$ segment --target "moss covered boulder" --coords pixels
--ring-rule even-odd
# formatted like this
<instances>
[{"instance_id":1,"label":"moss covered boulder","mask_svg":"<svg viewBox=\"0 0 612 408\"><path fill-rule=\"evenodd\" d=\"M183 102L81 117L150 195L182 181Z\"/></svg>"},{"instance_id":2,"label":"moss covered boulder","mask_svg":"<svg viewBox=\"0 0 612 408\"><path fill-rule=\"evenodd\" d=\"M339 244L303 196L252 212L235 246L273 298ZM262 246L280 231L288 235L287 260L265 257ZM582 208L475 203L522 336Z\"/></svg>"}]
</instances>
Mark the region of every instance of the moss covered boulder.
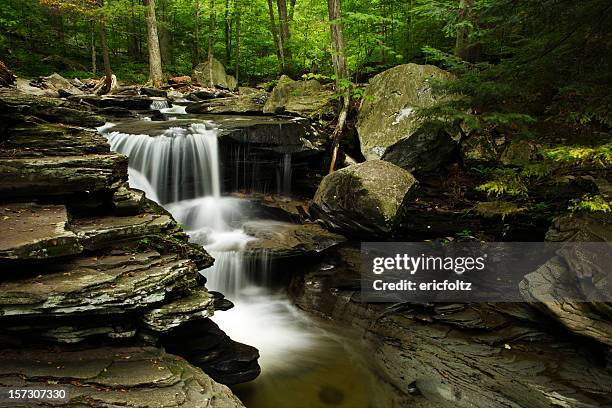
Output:
<instances>
[{"instance_id":1,"label":"moss covered boulder","mask_svg":"<svg viewBox=\"0 0 612 408\"><path fill-rule=\"evenodd\" d=\"M322 181L315 195L312 210L328 227L345 232L352 235L378 235L392 232L401 219L403 203L411 197L417 186L417 182L410 172L388 162L376 160L350 166L326 176Z\"/></svg>"},{"instance_id":2,"label":"moss covered boulder","mask_svg":"<svg viewBox=\"0 0 612 408\"><path fill-rule=\"evenodd\" d=\"M283 74L264 105L263 112L267 114L277 114L288 113L304 117L323 116L330 115L334 112L332 102L334 94L332 90L324 86L316 80L300 81L295 81Z\"/></svg>"},{"instance_id":3,"label":"moss covered boulder","mask_svg":"<svg viewBox=\"0 0 612 408\"><path fill-rule=\"evenodd\" d=\"M369 160L381 158L388 148L403 139L410 138L422 127L422 121L414 112L419 108L429 107L434 104L435 100L431 90L431 83L433 79L450 79L452 74L430 65L405 64L394 67L375 76L371 79L365 93L362 106L359 111L357 128L364 157ZM433 133L429 139L425 138L423 142L432 142L433 146L429 150L425 145L424 151L436 160L437 140L437 134ZM451 139L446 139L447 144Z\"/></svg>"},{"instance_id":4,"label":"moss covered boulder","mask_svg":"<svg viewBox=\"0 0 612 408\"><path fill-rule=\"evenodd\" d=\"M233 76L227 75L224 67L222 63L216 59L212 58L212 84L210 77L210 65L208 61L198 64L194 69L192 77L198 83L203 86L212 88L216 87L233 90L237 87L237 81Z\"/></svg>"}]
</instances>

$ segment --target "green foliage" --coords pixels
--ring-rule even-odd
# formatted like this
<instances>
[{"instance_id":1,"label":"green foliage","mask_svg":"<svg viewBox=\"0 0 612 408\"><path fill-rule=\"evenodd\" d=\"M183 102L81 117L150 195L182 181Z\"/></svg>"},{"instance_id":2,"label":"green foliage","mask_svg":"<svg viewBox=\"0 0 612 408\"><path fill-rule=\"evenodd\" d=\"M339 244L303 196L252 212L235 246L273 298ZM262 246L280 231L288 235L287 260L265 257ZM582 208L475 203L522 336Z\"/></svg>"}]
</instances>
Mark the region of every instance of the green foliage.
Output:
<instances>
[{"instance_id":1,"label":"green foliage","mask_svg":"<svg viewBox=\"0 0 612 408\"><path fill-rule=\"evenodd\" d=\"M566 164L574 165L578 164L582 165L589 164L601 167L608 167L612 166L612 143L608 143L606 144L594 147L576 146L558 146L546 149L543 152L544 157L555 162Z\"/></svg>"},{"instance_id":2,"label":"green foliage","mask_svg":"<svg viewBox=\"0 0 612 408\"><path fill-rule=\"evenodd\" d=\"M489 196L493 196L497 197L502 196L527 197L528 193L528 187L524 180L516 170L504 168L503 169L499 169L494 172L496 178L476 187L476 190L485 193Z\"/></svg>"},{"instance_id":3,"label":"green foliage","mask_svg":"<svg viewBox=\"0 0 612 408\"><path fill-rule=\"evenodd\" d=\"M608 200L601 195L585 195L581 198L572 200L568 209L572 212L585 212L589 213L596 212L608 212L612 211L612 200Z\"/></svg>"}]
</instances>

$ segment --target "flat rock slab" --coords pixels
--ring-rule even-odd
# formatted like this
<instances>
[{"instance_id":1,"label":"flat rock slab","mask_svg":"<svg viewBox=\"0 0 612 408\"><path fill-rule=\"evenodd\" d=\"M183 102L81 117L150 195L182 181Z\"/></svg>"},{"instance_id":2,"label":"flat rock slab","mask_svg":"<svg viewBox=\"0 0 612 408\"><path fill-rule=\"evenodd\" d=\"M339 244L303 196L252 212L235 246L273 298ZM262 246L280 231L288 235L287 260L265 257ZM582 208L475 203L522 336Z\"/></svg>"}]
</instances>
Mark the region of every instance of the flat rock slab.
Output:
<instances>
[{"instance_id":1,"label":"flat rock slab","mask_svg":"<svg viewBox=\"0 0 612 408\"><path fill-rule=\"evenodd\" d=\"M4 204L0 209L0 224L2 228L2 234L0 234L0 260L37 260L79 254L83 248L79 243L76 234L66 229L68 218L66 207L62 205L39 205L28 203L21 203L17 204Z\"/></svg>"},{"instance_id":2,"label":"flat rock slab","mask_svg":"<svg viewBox=\"0 0 612 408\"><path fill-rule=\"evenodd\" d=\"M109 146L105 137L92 130L58 124L23 124L12 128L2 144L3 148L0 152L0 157L7 158L47 156L75 156L87 154L100 154L109 153Z\"/></svg>"},{"instance_id":3,"label":"flat rock slab","mask_svg":"<svg viewBox=\"0 0 612 408\"><path fill-rule=\"evenodd\" d=\"M159 308L150 311L145 314L143 318L145 325L154 331L162 333L170 330L188 321L202 319L213 316L215 299L206 289L203 288L195 291L189 296L178 299Z\"/></svg>"},{"instance_id":4,"label":"flat rock slab","mask_svg":"<svg viewBox=\"0 0 612 408\"><path fill-rule=\"evenodd\" d=\"M87 249L96 249L108 246L112 246L118 242L129 240L135 240L146 235L159 233L176 224L171 217L166 215L148 214L121 217L113 216L79 219L74 221L71 226L72 230L77 234L83 246Z\"/></svg>"},{"instance_id":5,"label":"flat rock slab","mask_svg":"<svg viewBox=\"0 0 612 408\"><path fill-rule=\"evenodd\" d=\"M191 260L180 259L175 255L160 256L155 250L142 253L79 258L61 265L49 266L47 270L42 267L37 270L41 275L24 279L0 283L0 317L21 316L47 316L121 314L136 310L144 310L156 307L172 293L182 293L197 286L197 268Z\"/></svg>"},{"instance_id":6,"label":"flat rock slab","mask_svg":"<svg viewBox=\"0 0 612 408\"><path fill-rule=\"evenodd\" d=\"M0 353L0 387L23 387L62 388L67 390L67 398L61 405L72 406L104 407L115 406L142 407L152 408L157 407L216 407L221 408L244 407L226 386L217 383L200 370L179 357L166 353L159 349L151 347L106 347L79 351L49 350L5 350ZM32 402L29 406L47 406L41 401L38 405Z\"/></svg>"},{"instance_id":7,"label":"flat rock slab","mask_svg":"<svg viewBox=\"0 0 612 408\"><path fill-rule=\"evenodd\" d=\"M90 192L114 189L127 179L127 157L115 153L110 154L98 154L71 156L17 158L13 159L5 158L0 158L0 172L4 175L0 181L0 195L15 197L30 197L46 195L59 195L89 191Z\"/></svg>"},{"instance_id":8,"label":"flat rock slab","mask_svg":"<svg viewBox=\"0 0 612 408\"><path fill-rule=\"evenodd\" d=\"M264 221L254 221L243 224L243 229L246 233L256 238L248 243L246 247L247 254L253 256L270 256L274 258L281 258L312 254L321 252L347 240L341 235L329 232L316 224L295 224L280 222Z\"/></svg>"}]
</instances>

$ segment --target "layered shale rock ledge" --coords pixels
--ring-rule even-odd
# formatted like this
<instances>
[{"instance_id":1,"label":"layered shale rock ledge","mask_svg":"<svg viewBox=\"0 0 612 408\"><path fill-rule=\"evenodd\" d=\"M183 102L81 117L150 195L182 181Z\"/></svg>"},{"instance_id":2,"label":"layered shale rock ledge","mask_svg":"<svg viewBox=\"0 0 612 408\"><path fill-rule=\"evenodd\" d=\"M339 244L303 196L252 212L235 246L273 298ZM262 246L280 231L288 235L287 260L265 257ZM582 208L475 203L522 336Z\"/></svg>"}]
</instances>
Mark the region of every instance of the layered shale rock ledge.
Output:
<instances>
[{"instance_id":1,"label":"layered shale rock ledge","mask_svg":"<svg viewBox=\"0 0 612 408\"><path fill-rule=\"evenodd\" d=\"M189 243L187 235L167 212L127 184L127 157L110 151L105 137L90 129L63 123L63 112L47 110L58 106L48 100L1 93L0 99L2 122L0 137L0 226L0 342L0 381L26 386L51 381L71 386L71 403L86 406L217 406L224 407L243 406L229 391L214 381L230 384L253 380L259 373L257 349L232 341L209 319L216 310L225 310L233 305L220 294L208 292L198 271L211 265L213 260L201 246ZM167 344L180 344L192 334L180 328L185 324L208 339L207 347L198 349L197 356L190 363L160 351ZM70 114L83 125L94 123L96 117L91 112L76 110ZM193 355L194 351L187 348L176 348L175 353L182 356ZM47 372L35 362L52 362ZM44 118L36 115L36 109L44 109ZM58 372L51 367L63 367Z\"/></svg>"},{"instance_id":2,"label":"layered shale rock ledge","mask_svg":"<svg viewBox=\"0 0 612 408\"><path fill-rule=\"evenodd\" d=\"M551 319L544 319L537 309L526 303L474 304L367 304L360 300L360 252L358 248L344 247L331 251L327 259L322 259L318 269L296 277L292 286L293 297L301 308L357 331L355 336L362 339L364 347L376 362L375 369L382 379L390 383L396 391L396 406L475 407L505 408L510 407L607 407L612 405L612 373L610 369L609 346L585 337L574 336Z\"/></svg>"},{"instance_id":3,"label":"layered shale rock ledge","mask_svg":"<svg viewBox=\"0 0 612 408\"><path fill-rule=\"evenodd\" d=\"M0 386L18 388L27 386L48 389L61 388L66 390L66 399L61 402L61 406L82 407L112 407L122 406L150 408L159 407L212 407L223 408L244 407L226 386L216 383L201 371L177 356L168 354L156 347L105 347L75 351L65 350L13 349L0 351ZM27 406L50 406L44 402L29 402Z\"/></svg>"}]
</instances>

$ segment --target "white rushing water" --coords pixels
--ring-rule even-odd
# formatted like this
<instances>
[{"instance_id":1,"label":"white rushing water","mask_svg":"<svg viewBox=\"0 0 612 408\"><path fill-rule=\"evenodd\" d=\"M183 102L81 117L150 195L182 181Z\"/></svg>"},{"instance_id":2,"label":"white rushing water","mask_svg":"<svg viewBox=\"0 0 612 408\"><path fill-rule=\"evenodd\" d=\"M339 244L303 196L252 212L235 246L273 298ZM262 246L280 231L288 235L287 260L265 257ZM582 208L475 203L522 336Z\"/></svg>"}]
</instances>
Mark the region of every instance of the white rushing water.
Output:
<instances>
[{"instance_id":1,"label":"white rushing water","mask_svg":"<svg viewBox=\"0 0 612 408\"><path fill-rule=\"evenodd\" d=\"M285 296L255 283L253 276L265 277L269 272L269 263L265 259L259 262L246 262L244 255L244 248L253 238L244 233L240 226L249 218L245 200L221 196L221 173L217 140L218 129L213 126L201 124L193 124L186 128L172 127L159 136L133 135L112 131L112 127L106 125L98 130L105 134L113 150L126 154L129 158L129 179L131 187L143 190L149 198L162 204L186 229L192 240L202 244L216 260L214 266L203 271L209 289L223 292L236 306L231 310L217 313L213 318L226 333L234 340L255 346L260 352L260 363L264 372L294 369L299 354L317 347L317 330L312 330L311 322L293 306ZM290 191L290 177L291 155L284 157L284 169L283 192Z\"/></svg>"}]
</instances>

